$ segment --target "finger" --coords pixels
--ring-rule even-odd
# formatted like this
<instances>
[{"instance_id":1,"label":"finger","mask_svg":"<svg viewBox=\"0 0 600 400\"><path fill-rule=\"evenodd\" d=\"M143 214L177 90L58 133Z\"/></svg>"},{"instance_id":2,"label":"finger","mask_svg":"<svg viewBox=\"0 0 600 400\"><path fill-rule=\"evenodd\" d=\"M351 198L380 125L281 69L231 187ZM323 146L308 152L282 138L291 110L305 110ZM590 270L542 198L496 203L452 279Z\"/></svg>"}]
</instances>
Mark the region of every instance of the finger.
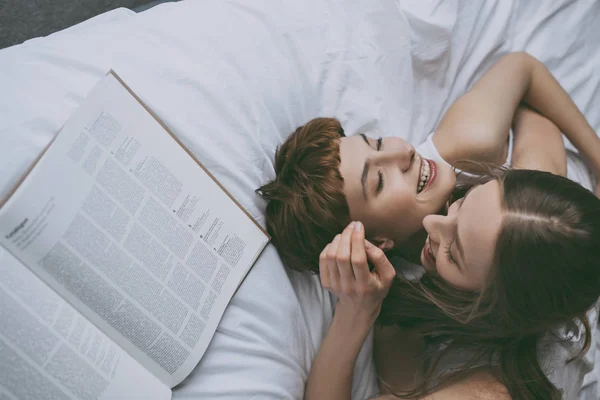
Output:
<instances>
[{"instance_id":1,"label":"finger","mask_svg":"<svg viewBox=\"0 0 600 400\"><path fill-rule=\"evenodd\" d=\"M342 287L346 292L354 286L355 282L355 278L351 262L351 240L353 232L354 223L350 223L347 228L343 232L337 250L337 264L340 275Z\"/></svg>"},{"instance_id":2,"label":"finger","mask_svg":"<svg viewBox=\"0 0 600 400\"><path fill-rule=\"evenodd\" d=\"M328 266L327 261L327 253L331 244L328 244L323 250L320 255L319 260L319 270L321 282L322 286L326 289L329 289L330 285L330 275Z\"/></svg>"},{"instance_id":3,"label":"finger","mask_svg":"<svg viewBox=\"0 0 600 400\"><path fill-rule=\"evenodd\" d=\"M356 222L354 226L354 231L352 232L351 255L351 263L357 283L367 284L371 276L368 265L367 260L364 235L364 227L362 223Z\"/></svg>"},{"instance_id":4,"label":"finger","mask_svg":"<svg viewBox=\"0 0 600 400\"><path fill-rule=\"evenodd\" d=\"M330 287L332 291L337 292L341 289L340 276L336 262L337 248L342 235L338 234L331 243L327 252L326 258L330 277Z\"/></svg>"},{"instance_id":5,"label":"finger","mask_svg":"<svg viewBox=\"0 0 600 400\"><path fill-rule=\"evenodd\" d=\"M387 286L391 285L391 283L396 274L396 272L393 266L389 261L385 254L381 249L367 241L365 241L365 247L367 251L367 256L368 260L372 263L374 267L374 271L383 285Z\"/></svg>"}]
</instances>

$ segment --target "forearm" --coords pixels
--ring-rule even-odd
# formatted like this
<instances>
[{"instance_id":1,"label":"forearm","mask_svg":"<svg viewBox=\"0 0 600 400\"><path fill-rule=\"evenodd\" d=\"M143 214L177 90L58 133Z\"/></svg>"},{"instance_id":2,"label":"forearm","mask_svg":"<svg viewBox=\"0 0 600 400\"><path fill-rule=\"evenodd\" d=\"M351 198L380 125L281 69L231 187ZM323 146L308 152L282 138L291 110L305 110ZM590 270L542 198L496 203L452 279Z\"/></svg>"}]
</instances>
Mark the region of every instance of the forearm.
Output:
<instances>
[{"instance_id":1,"label":"forearm","mask_svg":"<svg viewBox=\"0 0 600 400\"><path fill-rule=\"evenodd\" d=\"M518 169L532 169L536 170L547 171L557 175L566 176L566 152L561 132L555 124L545 117L529 108L519 107L514 117L512 126L514 134L514 140L511 167Z\"/></svg>"},{"instance_id":2,"label":"forearm","mask_svg":"<svg viewBox=\"0 0 600 400\"><path fill-rule=\"evenodd\" d=\"M341 235L337 235L324 249L319 256L319 272L322 286L338 297L333 321L313 363L307 383L305 399L347 400L351 398L353 372L357 357L381 309L381 305L389 290L396 273L394 268L380 248L365 240L363 224L359 222L351 222L344 230ZM369 271L369 261L373 266L373 270Z\"/></svg>"},{"instance_id":3,"label":"forearm","mask_svg":"<svg viewBox=\"0 0 600 400\"><path fill-rule=\"evenodd\" d=\"M351 399L352 381L355 364L363 344L369 333L373 322L365 319L340 312L336 312L333 321L314 361L311 369L306 388L305 399L310 400L315 399L346 400Z\"/></svg>"},{"instance_id":4,"label":"forearm","mask_svg":"<svg viewBox=\"0 0 600 400\"><path fill-rule=\"evenodd\" d=\"M566 136L570 140L590 166L596 173L600 172L600 140L574 102L544 65L533 57L527 55L526 59L531 69L531 80L523 99L526 104L535 109L555 124Z\"/></svg>"}]
</instances>

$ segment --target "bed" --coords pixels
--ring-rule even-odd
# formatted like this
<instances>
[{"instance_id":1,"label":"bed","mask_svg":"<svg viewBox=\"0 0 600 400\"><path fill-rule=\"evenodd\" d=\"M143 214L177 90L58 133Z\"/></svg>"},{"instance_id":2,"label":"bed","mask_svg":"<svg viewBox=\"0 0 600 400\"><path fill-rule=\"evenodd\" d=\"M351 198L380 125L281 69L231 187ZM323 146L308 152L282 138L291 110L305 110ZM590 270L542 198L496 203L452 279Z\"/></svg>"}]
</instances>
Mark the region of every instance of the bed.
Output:
<instances>
[{"instance_id":1,"label":"bed","mask_svg":"<svg viewBox=\"0 0 600 400\"><path fill-rule=\"evenodd\" d=\"M335 116L341 120L347 133L366 132L382 136L399 135L416 144L426 138L450 104L500 56L509 51L526 50L546 63L598 131L600 126L600 4L594 0L524 0L452 1L392 0L306 0L301 2L285 0L191 0L161 5L139 14L126 9L117 9L50 36L0 50L0 196L5 194L61 127L101 76L113 68L260 223L264 223L263 202L253 190L274 176L272 161L275 149L297 126L316 116ZM296 273L284 268L273 247L269 245L232 299L206 354L190 377L174 390L175 399L301 399L312 361L331 321L335 301L320 286L317 277ZM369 338L360 355L353 385L353 399L366 399L378 392ZM575 398L583 381L586 385L579 398L598 398L594 375L581 367L566 378L565 398ZM594 365L596 345L586 357L588 365Z\"/></svg>"}]
</instances>

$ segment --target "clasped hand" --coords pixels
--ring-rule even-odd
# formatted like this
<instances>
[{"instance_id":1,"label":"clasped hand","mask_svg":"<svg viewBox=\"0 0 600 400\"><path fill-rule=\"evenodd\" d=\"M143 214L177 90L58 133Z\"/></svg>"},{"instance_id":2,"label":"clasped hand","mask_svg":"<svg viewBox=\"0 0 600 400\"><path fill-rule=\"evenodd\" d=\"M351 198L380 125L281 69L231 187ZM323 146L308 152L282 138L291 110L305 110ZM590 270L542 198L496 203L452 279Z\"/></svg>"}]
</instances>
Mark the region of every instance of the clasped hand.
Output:
<instances>
[{"instance_id":1,"label":"clasped hand","mask_svg":"<svg viewBox=\"0 0 600 400\"><path fill-rule=\"evenodd\" d=\"M320 275L322 286L337 296L336 315L341 313L359 323L373 324L381 309L381 305L389 290L396 273L394 268L380 248L365 240L365 236L363 224L359 222L351 222L342 233L337 235L331 243L326 246L320 255ZM370 272L368 261L375 267Z\"/></svg>"}]
</instances>

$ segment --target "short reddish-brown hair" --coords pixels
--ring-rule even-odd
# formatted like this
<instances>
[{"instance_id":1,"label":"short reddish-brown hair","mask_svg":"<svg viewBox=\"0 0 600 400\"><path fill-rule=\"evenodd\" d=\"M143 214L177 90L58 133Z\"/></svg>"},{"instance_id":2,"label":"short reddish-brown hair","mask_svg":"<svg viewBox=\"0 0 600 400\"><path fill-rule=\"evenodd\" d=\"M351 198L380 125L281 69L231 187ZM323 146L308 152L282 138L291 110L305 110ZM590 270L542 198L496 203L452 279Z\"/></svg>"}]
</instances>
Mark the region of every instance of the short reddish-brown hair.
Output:
<instances>
[{"instance_id":1,"label":"short reddish-brown hair","mask_svg":"<svg viewBox=\"0 0 600 400\"><path fill-rule=\"evenodd\" d=\"M339 121L333 118L315 118L297 129L277 150L275 156L275 179L256 190L267 201L266 214L267 229L286 267L296 270L318 272L319 268L318 261L320 252L350 221L348 204L343 191L344 182L339 170L340 162L339 144L344 132Z\"/></svg>"}]
</instances>

